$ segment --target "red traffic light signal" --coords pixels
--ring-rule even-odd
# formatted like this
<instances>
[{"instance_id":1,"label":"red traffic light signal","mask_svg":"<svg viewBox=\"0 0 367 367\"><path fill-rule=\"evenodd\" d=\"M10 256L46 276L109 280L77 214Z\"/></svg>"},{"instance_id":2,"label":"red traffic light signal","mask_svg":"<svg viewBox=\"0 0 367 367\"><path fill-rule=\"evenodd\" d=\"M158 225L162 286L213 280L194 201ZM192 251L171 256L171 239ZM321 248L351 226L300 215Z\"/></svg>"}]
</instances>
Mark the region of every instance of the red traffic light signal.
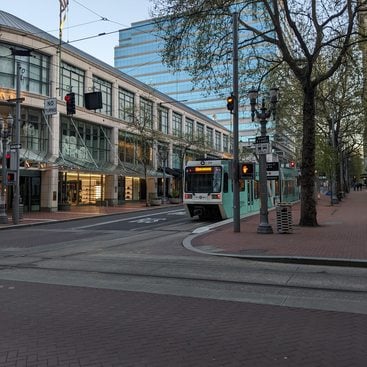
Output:
<instances>
[{"instance_id":1,"label":"red traffic light signal","mask_svg":"<svg viewBox=\"0 0 367 367\"><path fill-rule=\"evenodd\" d=\"M248 163L240 163L239 172L239 173L240 178L253 178L254 176L255 171L254 168L254 163L250 163L252 162Z\"/></svg>"},{"instance_id":2,"label":"red traffic light signal","mask_svg":"<svg viewBox=\"0 0 367 367\"><path fill-rule=\"evenodd\" d=\"M10 153L6 153L6 168L9 169L10 167L11 155Z\"/></svg>"},{"instance_id":3,"label":"red traffic light signal","mask_svg":"<svg viewBox=\"0 0 367 367\"><path fill-rule=\"evenodd\" d=\"M76 113L75 104L75 93L71 92L71 93L66 94L64 98L66 102L66 105L67 115L72 115Z\"/></svg>"},{"instance_id":4,"label":"red traffic light signal","mask_svg":"<svg viewBox=\"0 0 367 367\"><path fill-rule=\"evenodd\" d=\"M296 166L295 161L291 161L289 164L290 167L293 168Z\"/></svg>"},{"instance_id":5,"label":"red traffic light signal","mask_svg":"<svg viewBox=\"0 0 367 367\"><path fill-rule=\"evenodd\" d=\"M227 109L232 113L234 109L235 99L233 95L231 93L231 96L227 97Z\"/></svg>"},{"instance_id":6,"label":"red traffic light signal","mask_svg":"<svg viewBox=\"0 0 367 367\"><path fill-rule=\"evenodd\" d=\"M16 170L17 168L17 159L16 152L12 151L8 152L7 151L5 158L6 156L6 168L12 170Z\"/></svg>"}]
</instances>

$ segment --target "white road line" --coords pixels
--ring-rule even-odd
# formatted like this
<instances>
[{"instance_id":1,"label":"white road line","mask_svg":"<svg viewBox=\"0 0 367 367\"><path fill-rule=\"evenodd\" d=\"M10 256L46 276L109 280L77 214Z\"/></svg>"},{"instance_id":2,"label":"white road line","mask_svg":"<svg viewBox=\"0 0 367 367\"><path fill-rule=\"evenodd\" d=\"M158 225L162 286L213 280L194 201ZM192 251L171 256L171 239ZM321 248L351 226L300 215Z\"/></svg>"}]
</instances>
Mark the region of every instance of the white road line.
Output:
<instances>
[{"instance_id":1,"label":"white road line","mask_svg":"<svg viewBox=\"0 0 367 367\"><path fill-rule=\"evenodd\" d=\"M78 229L82 229L94 227L101 226L108 224L121 222L130 221L137 219L144 218L161 215L177 212L183 210L181 209L179 210L162 212L158 213L152 213L144 215L140 215L138 216L120 219L110 221L99 223L84 226L76 227L74 228Z\"/></svg>"}]
</instances>

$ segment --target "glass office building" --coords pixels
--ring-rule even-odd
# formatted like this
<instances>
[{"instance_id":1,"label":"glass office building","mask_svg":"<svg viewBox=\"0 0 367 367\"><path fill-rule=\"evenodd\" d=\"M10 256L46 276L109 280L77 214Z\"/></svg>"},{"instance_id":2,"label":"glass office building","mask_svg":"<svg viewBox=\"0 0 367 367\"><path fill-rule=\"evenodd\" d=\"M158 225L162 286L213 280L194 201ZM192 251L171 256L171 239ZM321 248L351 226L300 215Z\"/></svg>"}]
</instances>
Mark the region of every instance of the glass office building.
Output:
<instances>
[{"instance_id":1,"label":"glass office building","mask_svg":"<svg viewBox=\"0 0 367 367\"><path fill-rule=\"evenodd\" d=\"M114 60L116 68L132 76L164 93L213 119L226 128L233 131L232 116L228 111L226 105L226 98L232 91L232 85L224 85L222 90L213 93L200 89L194 85L189 74L185 72L172 73L162 62L159 50L163 45L161 40L157 36L156 28L153 19L132 23L130 28L120 30L119 35L119 45L115 47L115 51ZM257 135L259 127L257 123L251 122L249 108L244 107L240 107L239 116L239 131L240 141L245 142Z\"/></svg>"}]
</instances>

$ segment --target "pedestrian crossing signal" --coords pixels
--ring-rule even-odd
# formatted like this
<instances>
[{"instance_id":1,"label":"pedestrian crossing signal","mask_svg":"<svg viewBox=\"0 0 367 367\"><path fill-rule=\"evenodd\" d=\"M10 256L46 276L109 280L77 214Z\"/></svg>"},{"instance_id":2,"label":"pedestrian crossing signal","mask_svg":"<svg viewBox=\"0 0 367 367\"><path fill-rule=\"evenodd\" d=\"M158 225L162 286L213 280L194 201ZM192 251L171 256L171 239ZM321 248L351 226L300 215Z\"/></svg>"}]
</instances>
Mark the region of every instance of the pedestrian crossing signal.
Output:
<instances>
[{"instance_id":1,"label":"pedestrian crossing signal","mask_svg":"<svg viewBox=\"0 0 367 367\"><path fill-rule=\"evenodd\" d=\"M16 184L16 172L8 171L7 174L7 185L12 185Z\"/></svg>"},{"instance_id":2,"label":"pedestrian crossing signal","mask_svg":"<svg viewBox=\"0 0 367 367\"><path fill-rule=\"evenodd\" d=\"M234 109L234 107L235 99L233 95L231 93L231 96L227 97L227 109L232 113Z\"/></svg>"},{"instance_id":3,"label":"pedestrian crossing signal","mask_svg":"<svg viewBox=\"0 0 367 367\"><path fill-rule=\"evenodd\" d=\"M239 171L240 175L240 178L246 178L246 179L255 177L254 176L254 163L250 163L240 163L240 167Z\"/></svg>"}]
</instances>

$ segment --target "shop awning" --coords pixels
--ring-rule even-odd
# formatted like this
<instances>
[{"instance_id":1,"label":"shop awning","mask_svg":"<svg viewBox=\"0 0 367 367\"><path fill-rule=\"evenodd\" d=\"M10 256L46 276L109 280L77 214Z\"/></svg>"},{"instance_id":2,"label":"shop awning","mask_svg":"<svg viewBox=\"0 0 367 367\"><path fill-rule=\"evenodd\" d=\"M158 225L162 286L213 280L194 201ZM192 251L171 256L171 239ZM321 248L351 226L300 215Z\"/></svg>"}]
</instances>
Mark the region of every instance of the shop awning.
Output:
<instances>
[{"instance_id":1,"label":"shop awning","mask_svg":"<svg viewBox=\"0 0 367 367\"><path fill-rule=\"evenodd\" d=\"M181 169L173 168L166 167L165 170L166 173L174 177L178 177L176 178L182 177L182 171Z\"/></svg>"}]
</instances>

